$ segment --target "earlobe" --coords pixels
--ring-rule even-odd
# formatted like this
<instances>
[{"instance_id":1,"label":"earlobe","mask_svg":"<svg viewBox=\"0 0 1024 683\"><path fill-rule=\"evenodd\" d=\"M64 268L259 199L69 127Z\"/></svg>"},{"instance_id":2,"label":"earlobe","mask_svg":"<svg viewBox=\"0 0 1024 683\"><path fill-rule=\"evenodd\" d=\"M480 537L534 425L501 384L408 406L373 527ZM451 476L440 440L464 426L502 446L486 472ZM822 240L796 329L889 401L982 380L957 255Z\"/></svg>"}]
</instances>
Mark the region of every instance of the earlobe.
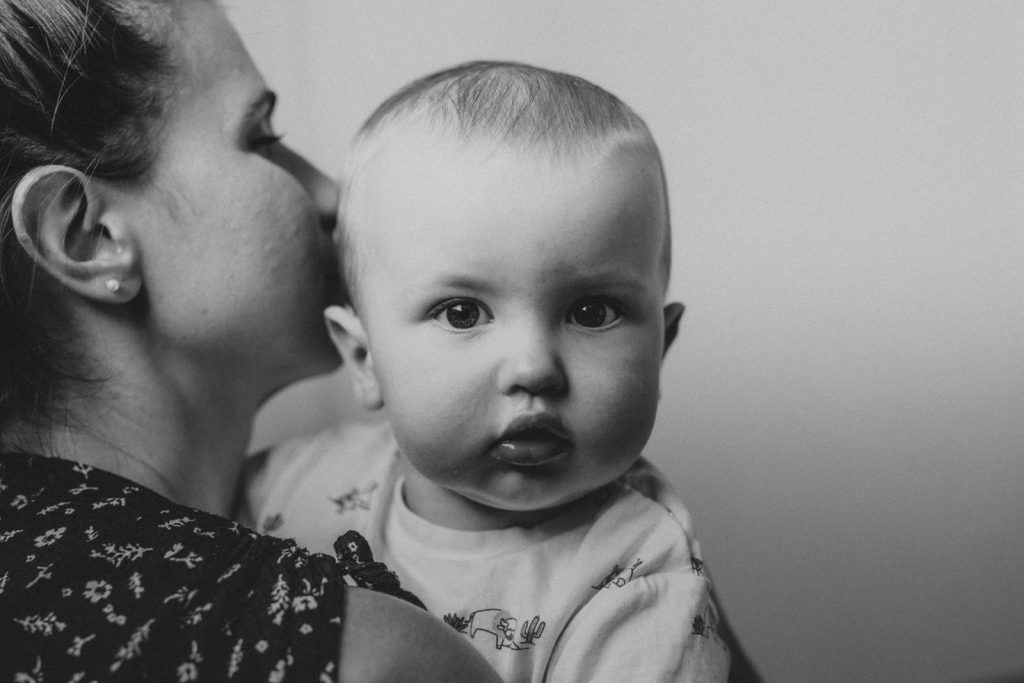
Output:
<instances>
[{"instance_id":1,"label":"earlobe","mask_svg":"<svg viewBox=\"0 0 1024 683\"><path fill-rule=\"evenodd\" d=\"M665 323L664 330L664 343L662 357L666 354L669 348L677 336L681 319L685 310L684 304L677 302L673 302L666 305L663 310Z\"/></svg>"},{"instance_id":2,"label":"earlobe","mask_svg":"<svg viewBox=\"0 0 1024 683\"><path fill-rule=\"evenodd\" d=\"M15 189L12 200L12 216L15 233L24 250L54 278L70 289L87 298L108 303L123 303L135 298L141 287L137 253L126 225L105 203L95 181L79 171L65 166L37 167L22 177Z\"/></svg>"},{"instance_id":3,"label":"earlobe","mask_svg":"<svg viewBox=\"0 0 1024 683\"><path fill-rule=\"evenodd\" d=\"M344 364L350 368L355 392L362 406L369 410L376 410L385 406L380 386L374 371L372 355L368 346L368 337L359 317L350 306L328 306L323 313L327 325L329 334L340 354Z\"/></svg>"}]
</instances>

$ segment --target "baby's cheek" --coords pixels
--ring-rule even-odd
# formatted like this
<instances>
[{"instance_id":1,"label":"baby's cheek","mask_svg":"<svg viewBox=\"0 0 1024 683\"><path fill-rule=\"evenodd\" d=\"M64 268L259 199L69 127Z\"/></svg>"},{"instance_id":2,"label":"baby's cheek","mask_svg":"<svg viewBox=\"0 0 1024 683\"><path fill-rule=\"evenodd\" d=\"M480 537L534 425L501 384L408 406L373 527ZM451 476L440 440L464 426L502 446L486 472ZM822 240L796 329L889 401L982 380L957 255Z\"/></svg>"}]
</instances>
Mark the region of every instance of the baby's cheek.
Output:
<instances>
[{"instance_id":1,"label":"baby's cheek","mask_svg":"<svg viewBox=\"0 0 1024 683\"><path fill-rule=\"evenodd\" d=\"M399 423L393 420L392 424L397 444L402 452L414 467L428 477L433 473L440 471L445 467L442 444L445 437L443 430L438 429L439 422L421 424L413 420L406 420Z\"/></svg>"},{"instance_id":2,"label":"baby's cheek","mask_svg":"<svg viewBox=\"0 0 1024 683\"><path fill-rule=\"evenodd\" d=\"M405 403L402 419L392 418L396 439L403 451L424 474L436 473L439 477L442 473L464 469L463 461L470 456L476 437L480 431L481 421L476 416L471 403L443 392L422 393L420 399Z\"/></svg>"},{"instance_id":3,"label":"baby's cheek","mask_svg":"<svg viewBox=\"0 0 1024 683\"><path fill-rule=\"evenodd\" d=\"M635 372L626 372L616 376L608 376L604 386L594 392L597 399L588 411L593 421L592 425L599 438L613 450L639 451L647 440L654 423L658 400L657 377L637 367Z\"/></svg>"}]
</instances>

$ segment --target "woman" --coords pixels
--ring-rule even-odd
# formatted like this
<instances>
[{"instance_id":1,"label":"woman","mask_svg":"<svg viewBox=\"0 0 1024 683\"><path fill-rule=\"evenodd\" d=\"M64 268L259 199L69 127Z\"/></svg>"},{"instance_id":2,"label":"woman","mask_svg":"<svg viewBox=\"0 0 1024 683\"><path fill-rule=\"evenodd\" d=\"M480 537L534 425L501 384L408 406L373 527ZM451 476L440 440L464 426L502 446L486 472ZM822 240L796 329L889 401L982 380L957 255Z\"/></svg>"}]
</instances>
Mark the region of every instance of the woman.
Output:
<instances>
[{"instance_id":1,"label":"woman","mask_svg":"<svg viewBox=\"0 0 1024 683\"><path fill-rule=\"evenodd\" d=\"M5 680L427 680L497 680L462 638L407 602L393 575L370 563L357 537L345 549L345 563L306 554L291 543L257 536L224 518L232 505L254 414L266 398L289 383L337 366L320 312L336 293L338 278L329 253L337 187L280 142L271 124L274 100L221 11L206 0L0 0L0 389L0 673Z\"/></svg>"}]
</instances>

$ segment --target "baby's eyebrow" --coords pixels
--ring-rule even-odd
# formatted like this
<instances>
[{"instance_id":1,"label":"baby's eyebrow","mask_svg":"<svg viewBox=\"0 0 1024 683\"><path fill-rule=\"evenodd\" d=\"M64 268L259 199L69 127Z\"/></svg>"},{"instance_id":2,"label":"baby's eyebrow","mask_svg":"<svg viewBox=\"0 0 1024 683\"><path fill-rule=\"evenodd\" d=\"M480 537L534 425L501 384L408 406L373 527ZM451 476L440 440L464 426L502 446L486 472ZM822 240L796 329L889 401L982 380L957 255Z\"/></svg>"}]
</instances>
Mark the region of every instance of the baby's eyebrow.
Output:
<instances>
[{"instance_id":1,"label":"baby's eyebrow","mask_svg":"<svg viewBox=\"0 0 1024 683\"><path fill-rule=\"evenodd\" d=\"M638 292L645 291L650 285L650 276L642 273L624 272L620 269L614 269L606 271L579 269L567 266L563 273L563 281L578 287L611 288L629 291L634 290Z\"/></svg>"},{"instance_id":2,"label":"baby's eyebrow","mask_svg":"<svg viewBox=\"0 0 1024 683\"><path fill-rule=\"evenodd\" d=\"M462 273L443 273L423 283L417 283L416 288L419 289L424 285L431 287L441 288L482 293L486 293L495 289L495 286L485 278L476 277Z\"/></svg>"}]
</instances>

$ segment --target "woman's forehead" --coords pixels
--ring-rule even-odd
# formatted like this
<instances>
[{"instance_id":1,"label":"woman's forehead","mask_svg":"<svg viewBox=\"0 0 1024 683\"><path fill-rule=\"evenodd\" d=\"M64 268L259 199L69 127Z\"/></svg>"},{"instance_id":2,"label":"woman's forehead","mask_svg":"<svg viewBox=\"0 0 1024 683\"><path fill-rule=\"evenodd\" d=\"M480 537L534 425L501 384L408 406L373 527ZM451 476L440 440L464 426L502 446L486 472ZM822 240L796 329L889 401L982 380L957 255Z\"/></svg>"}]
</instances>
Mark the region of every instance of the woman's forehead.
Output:
<instances>
[{"instance_id":1,"label":"woman's forehead","mask_svg":"<svg viewBox=\"0 0 1024 683\"><path fill-rule=\"evenodd\" d=\"M204 91L228 78L240 75L251 74L258 79L258 73L239 36L221 9L215 4L206 0L187 0L176 7L176 30L172 32L170 47L174 55L181 87Z\"/></svg>"},{"instance_id":2,"label":"woman's forehead","mask_svg":"<svg viewBox=\"0 0 1024 683\"><path fill-rule=\"evenodd\" d=\"M168 43L173 69L168 87L170 91L163 119L164 130L180 127L193 128L197 125L196 114L211 118L225 133L233 135L236 128L243 125L260 99L266 96L267 88L238 35L222 11L214 4L205 0L187 0L178 5L176 22Z\"/></svg>"}]
</instances>

